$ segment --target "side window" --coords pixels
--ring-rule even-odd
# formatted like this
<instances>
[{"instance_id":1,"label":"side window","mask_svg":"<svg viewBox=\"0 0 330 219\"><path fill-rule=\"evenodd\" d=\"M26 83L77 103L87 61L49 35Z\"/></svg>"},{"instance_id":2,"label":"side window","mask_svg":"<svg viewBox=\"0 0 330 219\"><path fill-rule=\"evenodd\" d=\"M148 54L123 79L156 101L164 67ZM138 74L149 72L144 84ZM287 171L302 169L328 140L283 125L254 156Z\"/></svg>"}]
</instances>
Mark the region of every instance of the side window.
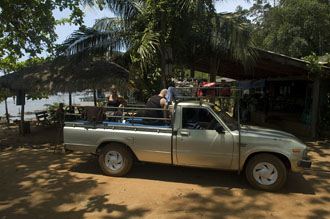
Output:
<instances>
[{"instance_id":1,"label":"side window","mask_svg":"<svg viewBox=\"0 0 330 219\"><path fill-rule=\"evenodd\" d=\"M205 130L211 130L215 128L216 124L218 124L217 120L214 117L208 110L200 108L183 108L182 111L182 128L190 129Z\"/></svg>"}]
</instances>

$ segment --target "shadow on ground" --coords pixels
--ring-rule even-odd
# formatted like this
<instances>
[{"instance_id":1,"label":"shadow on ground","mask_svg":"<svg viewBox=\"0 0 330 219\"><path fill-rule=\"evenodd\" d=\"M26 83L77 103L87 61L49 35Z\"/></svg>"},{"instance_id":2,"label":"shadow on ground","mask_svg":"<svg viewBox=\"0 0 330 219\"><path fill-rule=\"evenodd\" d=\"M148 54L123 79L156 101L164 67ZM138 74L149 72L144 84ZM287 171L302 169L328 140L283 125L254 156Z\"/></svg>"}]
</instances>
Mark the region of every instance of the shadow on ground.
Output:
<instances>
[{"instance_id":1,"label":"shadow on ground","mask_svg":"<svg viewBox=\"0 0 330 219\"><path fill-rule=\"evenodd\" d=\"M190 218L190 214L197 218L204 218L247 217L251 218L262 217L275 217L273 211L289 213L286 216L298 217L299 211L307 211L303 218L330 218L330 211L324 206L329 206L330 200L329 175L326 170L330 168L328 141L317 144L308 143L314 159L315 168L302 174L295 173L289 174L287 184L282 190L275 194L254 190L245 182L244 178L233 172L142 163L136 164L127 176L115 182L124 184L123 188L129 184L131 179L141 179L139 185L144 184L155 186L158 190L158 182L167 182L176 184L166 184L165 188L173 188L172 192L179 192L168 199L161 200L166 203L160 206L141 203L130 205L128 200L117 203L110 199L115 195L107 190L102 190L105 183L110 189L113 185L111 180L102 180L103 174L100 170L96 156L79 153L72 153L64 155L59 153L52 153L57 141L56 130L49 128L41 129L33 129L32 138L22 138L9 132L9 135L2 135L1 143L3 147L0 151L0 187L6 189L1 189L0 196L0 218L77 218L96 217L97 213L103 214L102 218L134 218L147 217L159 208L165 208L165 212L159 211L156 215L171 218ZM181 193L176 187L177 183L184 185L198 186L198 191L185 188ZM136 191L132 184L134 195L139 196L148 189ZM293 211L289 211L286 205L293 203ZM154 190L158 192L151 195L159 195L160 191ZM136 199L141 202L145 199Z\"/></svg>"},{"instance_id":2,"label":"shadow on ground","mask_svg":"<svg viewBox=\"0 0 330 219\"><path fill-rule=\"evenodd\" d=\"M142 217L148 210L145 208L128 209L126 205L114 204L109 203L109 194L96 195L91 195L91 191L100 185L96 180L91 177L81 177L71 174L67 170L72 163L79 161L80 154L76 154L65 156L43 149L36 150L34 149L9 149L1 152L0 167L0 184L1 188L0 197L0 218L83 218L86 213L97 212L104 211L109 214L115 211L117 216L113 216L110 218L131 218ZM71 207L67 206L76 203Z\"/></svg>"}]
</instances>

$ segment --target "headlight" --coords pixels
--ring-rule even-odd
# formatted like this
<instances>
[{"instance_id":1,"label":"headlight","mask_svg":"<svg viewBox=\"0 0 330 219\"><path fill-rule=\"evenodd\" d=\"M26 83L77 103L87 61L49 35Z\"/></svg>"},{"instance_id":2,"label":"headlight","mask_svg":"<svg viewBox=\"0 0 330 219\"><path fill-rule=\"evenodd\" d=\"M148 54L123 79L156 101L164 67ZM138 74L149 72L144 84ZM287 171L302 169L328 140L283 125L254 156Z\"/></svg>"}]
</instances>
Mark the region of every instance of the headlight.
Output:
<instances>
[{"instance_id":1,"label":"headlight","mask_svg":"<svg viewBox=\"0 0 330 219\"><path fill-rule=\"evenodd\" d=\"M307 149L304 149L303 154L303 158L307 158L308 157L307 154Z\"/></svg>"}]
</instances>

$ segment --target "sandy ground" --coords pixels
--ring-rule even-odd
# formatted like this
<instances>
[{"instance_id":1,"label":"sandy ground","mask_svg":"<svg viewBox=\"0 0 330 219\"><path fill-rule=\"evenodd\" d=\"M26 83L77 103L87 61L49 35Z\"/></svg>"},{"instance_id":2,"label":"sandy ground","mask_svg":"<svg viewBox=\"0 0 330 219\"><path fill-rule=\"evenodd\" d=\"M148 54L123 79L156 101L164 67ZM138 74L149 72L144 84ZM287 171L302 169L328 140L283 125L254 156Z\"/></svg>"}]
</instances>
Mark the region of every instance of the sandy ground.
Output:
<instances>
[{"instance_id":1,"label":"sandy ground","mask_svg":"<svg viewBox=\"0 0 330 219\"><path fill-rule=\"evenodd\" d=\"M54 148L58 141L58 132L55 128L32 127L32 133L22 137L17 134L17 127L1 127L0 137L0 218L126 218L258 218L330 218L330 142L326 141L312 142L306 140L314 163L312 169L299 174L290 174L287 185L277 193L269 193L252 189L243 178L235 173L229 172L151 164L136 164L126 178L117 178L104 176L100 170L95 156L87 154L77 153L62 154L60 144L54 153Z\"/></svg>"}]
</instances>

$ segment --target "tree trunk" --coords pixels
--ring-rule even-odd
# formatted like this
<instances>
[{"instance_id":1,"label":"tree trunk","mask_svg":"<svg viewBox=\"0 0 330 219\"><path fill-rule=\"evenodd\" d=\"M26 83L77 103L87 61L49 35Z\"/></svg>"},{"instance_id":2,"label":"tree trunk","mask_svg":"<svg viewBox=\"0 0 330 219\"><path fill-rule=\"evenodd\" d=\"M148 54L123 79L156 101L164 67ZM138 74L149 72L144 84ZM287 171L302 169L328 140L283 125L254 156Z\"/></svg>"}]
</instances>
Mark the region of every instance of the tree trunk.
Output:
<instances>
[{"instance_id":1,"label":"tree trunk","mask_svg":"<svg viewBox=\"0 0 330 219\"><path fill-rule=\"evenodd\" d=\"M10 122L9 119L9 115L7 102L7 98L5 98L5 106L6 116L7 124L11 123Z\"/></svg>"},{"instance_id":2,"label":"tree trunk","mask_svg":"<svg viewBox=\"0 0 330 219\"><path fill-rule=\"evenodd\" d=\"M168 46L166 46L165 61L165 76L167 76L172 75L173 67L173 55L172 48Z\"/></svg>"},{"instance_id":3,"label":"tree trunk","mask_svg":"<svg viewBox=\"0 0 330 219\"><path fill-rule=\"evenodd\" d=\"M216 78L220 65L220 59L215 57L211 57L210 60L210 82L216 82Z\"/></svg>"},{"instance_id":4,"label":"tree trunk","mask_svg":"<svg viewBox=\"0 0 330 219\"><path fill-rule=\"evenodd\" d=\"M161 65L161 72L162 88L166 88L166 47L165 42L166 26L166 22L165 13L163 12L161 12L161 35L162 33L161 39L162 37L160 44L161 42L161 61L160 59Z\"/></svg>"},{"instance_id":5,"label":"tree trunk","mask_svg":"<svg viewBox=\"0 0 330 219\"><path fill-rule=\"evenodd\" d=\"M320 86L320 77L318 76L314 78L313 89L312 109L312 137L314 138L318 137L318 132L317 128L318 122L319 102Z\"/></svg>"},{"instance_id":6,"label":"tree trunk","mask_svg":"<svg viewBox=\"0 0 330 219\"><path fill-rule=\"evenodd\" d=\"M216 56L212 57L211 56L210 63L210 82L216 82L216 77L219 69L220 63L220 59L215 57ZM215 98L213 98L209 100L212 102L215 103Z\"/></svg>"},{"instance_id":7,"label":"tree trunk","mask_svg":"<svg viewBox=\"0 0 330 219\"><path fill-rule=\"evenodd\" d=\"M166 61L165 57L166 49L164 45L162 45L161 48L162 52L161 57L161 76L162 84L162 88L166 88Z\"/></svg>"}]
</instances>

